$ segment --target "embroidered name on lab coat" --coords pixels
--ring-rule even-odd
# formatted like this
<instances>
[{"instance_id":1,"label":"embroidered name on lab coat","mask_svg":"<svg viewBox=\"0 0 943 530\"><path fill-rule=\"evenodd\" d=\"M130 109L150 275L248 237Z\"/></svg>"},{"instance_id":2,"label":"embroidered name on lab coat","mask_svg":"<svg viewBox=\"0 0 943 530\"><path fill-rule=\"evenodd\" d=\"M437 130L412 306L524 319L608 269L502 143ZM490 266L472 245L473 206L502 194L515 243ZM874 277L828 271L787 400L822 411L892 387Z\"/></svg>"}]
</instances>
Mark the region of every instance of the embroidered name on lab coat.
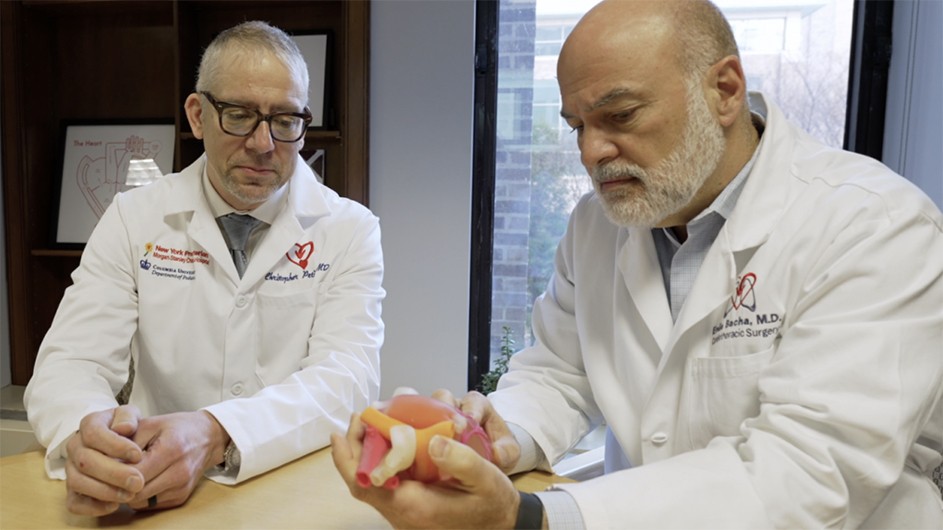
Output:
<instances>
[{"instance_id":1,"label":"embroidered name on lab coat","mask_svg":"<svg viewBox=\"0 0 943 530\"><path fill-rule=\"evenodd\" d=\"M311 271L305 270L301 271L301 276L293 272L269 272L265 275L264 279L268 281L284 283L293 282L302 279L311 279L315 278L318 272L325 272L329 270L331 266L329 263L325 263L321 262Z\"/></svg>"}]
</instances>

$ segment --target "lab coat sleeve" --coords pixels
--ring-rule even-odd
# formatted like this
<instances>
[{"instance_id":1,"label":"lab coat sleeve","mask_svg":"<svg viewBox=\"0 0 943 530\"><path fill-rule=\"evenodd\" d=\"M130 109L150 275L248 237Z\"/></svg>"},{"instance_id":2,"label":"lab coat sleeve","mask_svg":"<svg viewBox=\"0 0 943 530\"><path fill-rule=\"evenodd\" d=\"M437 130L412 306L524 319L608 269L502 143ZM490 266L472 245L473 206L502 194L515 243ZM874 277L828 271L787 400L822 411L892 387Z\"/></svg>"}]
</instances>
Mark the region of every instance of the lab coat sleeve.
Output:
<instances>
[{"instance_id":1,"label":"lab coat sleeve","mask_svg":"<svg viewBox=\"0 0 943 530\"><path fill-rule=\"evenodd\" d=\"M61 447L71 434L77 431L82 418L90 413L117 407L115 396L128 379L130 358L130 343L137 324L137 295L132 254L127 231L119 210L114 202L105 212L88 240L78 268L72 274L73 284L67 288L50 328L40 346L33 375L25 391L24 400L30 423L39 442L47 447L46 468L50 477L64 479L65 475Z\"/></svg>"},{"instance_id":2,"label":"lab coat sleeve","mask_svg":"<svg viewBox=\"0 0 943 530\"><path fill-rule=\"evenodd\" d=\"M499 381L497 390L488 395L498 412L506 421L516 424L530 434L550 463L555 462L572 447L601 420L584 367L575 314L575 288L571 275L573 250L572 232L578 216L571 217L567 234L562 238L555 257L555 268L547 289L535 302L532 316L535 344L518 352L511 357L508 371Z\"/></svg>"},{"instance_id":3,"label":"lab coat sleeve","mask_svg":"<svg viewBox=\"0 0 943 530\"><path fill-rule=\"evenodd\" d=\"M240 482L281 465L327 445L331 432L345 432L352 412L361 410L379 398L379 351L385 334L381 314L383 266L379 222L372 214L366 214L354 231L345 253L332 264L330 282L322 292L308 342L308 352L299 369L282 382L264 388L251 397L224 401L206 408L224 427L241 452L241 465L236 478L211 471L209 477L222 483Z\"/></svg>"},{"instance_id":4,"label":"lab coat sleeve","mask_svg":"<svg viewBox=\"0 0 943 530\"><path fill-rule=\"evenodd\" d=\"M913 446L930 417L939 409L943 383L943 359L940 348L943 326L943 243L939 218L914 213L890 216L862 215L835 232L824 226L818 256L803 266L785 317L780 343L759 378L760 413L740 423L740 436L716 437L706 447L579 484L561 486L576 498L588 528L756 528L763 527L792 528L860 527L900 479L905 467L918 467L913 451L926 451L917 458L935 459L932 448ZM940 510L939 500L926 489L928 497L901 503L907 510ZM861 212L875 207L861 204Z\"/></svg>"}]
</instances>

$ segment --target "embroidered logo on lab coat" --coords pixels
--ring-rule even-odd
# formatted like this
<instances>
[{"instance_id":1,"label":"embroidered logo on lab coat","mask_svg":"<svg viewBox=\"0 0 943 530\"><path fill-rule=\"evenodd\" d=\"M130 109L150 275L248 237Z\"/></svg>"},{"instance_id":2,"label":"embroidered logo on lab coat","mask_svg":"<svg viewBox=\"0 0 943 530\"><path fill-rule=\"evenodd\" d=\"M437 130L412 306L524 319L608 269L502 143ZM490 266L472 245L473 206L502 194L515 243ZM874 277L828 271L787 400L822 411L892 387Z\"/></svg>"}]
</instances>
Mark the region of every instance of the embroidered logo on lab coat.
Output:
<instances>
[{"instance_id":1,"label":"embroidered logo on lab coat","mask_svg":"<svg viewBox=\"0 0 943 530\"><path fill-rule=\"evenodd\" d=\"M716 344L721 341L735 339L775 337L782 325L782 315L778 313L772 313L758 312L757 292L757 288L760 283L755 273L749 272L740 277L735 290L732 294L720 322L712 326L712 344Z\"/></svg>"},{"instance_id":2,"label":"embroidered logo on lab coat","mask_svg":"<svg viewBox=\"0 0 943 530\"><path fill-rule=\"evenodd\" d=\"M756 282L756 275L753 273L747 273L741 277L735 292L731 297L730 301L730 305L725 312L725 316L732 311L737 311L742 307L748 309L752 312L756 312L756 298L754 290Z\"/></svg>"},{"instance_id":3,"label":"embroidered logo on lab coat","mask_svg":"<svg viewBox=\"0 0 943 530\"><path fill-rule=\"evenodd\" d=\"M154 276L180 280L194 280L196 275L195 264L209 265L210 261L209 255L206 251L172 248L149 242L144 245L145 251L139 263L141 269L149 272Z\"/></svg>"},{"instance_id":4,"label":"embroidered logo on lab coat","mask_svg":"<svg viewBox=\"0 0 943 530\"><path fill-rule=\"evenodd\" d=\"M299 266L302 270L306 270L308 265L308 261L314 251L314 247L313 242L310 241L306 243L296 243L293 249L286 253L286 256L289 261Z\"/></svg>"},{"instance_id":5,"label":"embroidered logo on lab coat","mask_svg":"<svg viewBox=\"0 0 943 530\"><path fill-rule=\"evenodd\" d=\"M293 248L286 253L286 260L302 269L301 276L293 272L281 270L268 272L264 278L266 281L279 282L285 284L299 280L315 278L318 272L327 272L330 268L330 263L319 263L310 270L308 268L312 256L314 252L314 246L312 241L304 243L296 243Z\"/></svg>"}]
</instances>

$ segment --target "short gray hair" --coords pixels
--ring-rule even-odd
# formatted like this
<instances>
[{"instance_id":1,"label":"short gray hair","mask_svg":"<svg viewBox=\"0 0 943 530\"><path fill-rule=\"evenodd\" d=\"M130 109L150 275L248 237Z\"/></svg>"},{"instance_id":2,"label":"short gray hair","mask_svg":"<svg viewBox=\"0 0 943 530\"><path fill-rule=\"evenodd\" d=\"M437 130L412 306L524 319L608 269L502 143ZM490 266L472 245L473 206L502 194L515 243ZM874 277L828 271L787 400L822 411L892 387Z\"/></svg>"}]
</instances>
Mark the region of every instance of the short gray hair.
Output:
<instances>
[{"instance_id":1,"label":"short gray hair","mask_svg":"<svg viewBox=\"0 0 943 530\"><path fill-rule=\"evenodd\" d=\"M714 64L724 57L731 55L739 57L739 51L731 27L722 12L709 0L688 0L677 3L673 14L681 51L681 66L688 75L702 75Z\"/></svg>"},{"instance_id":2,"label":"short gray hair","mask_svg":"<svg viewBox=\"0 0 943 530\"><path fill-rule=\"evenodd\" d=\"M279 59L302 85L306 98L309 81L309 75L305 60L294 40L286 32L263 21L247 21L223 31L211 42L204 52L200 63L196 85L196 92L209 91L217 78L223 63L223 57L231 52L257 53L261 51L269 52Z\"/></svg>"}]
</instances>

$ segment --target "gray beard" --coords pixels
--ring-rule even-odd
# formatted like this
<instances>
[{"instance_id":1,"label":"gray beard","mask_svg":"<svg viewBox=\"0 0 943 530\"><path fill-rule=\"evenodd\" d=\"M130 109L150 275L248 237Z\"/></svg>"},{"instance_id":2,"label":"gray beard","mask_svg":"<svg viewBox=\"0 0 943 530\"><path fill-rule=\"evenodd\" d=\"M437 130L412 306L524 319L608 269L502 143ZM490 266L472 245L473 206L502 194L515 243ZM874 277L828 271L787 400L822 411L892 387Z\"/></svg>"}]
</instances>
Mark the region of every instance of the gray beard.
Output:
<instances>
[{"instance_id":1,"label":"gray beard","mask_svg":"<svg viewBox=\"0 0 943 530\"><path fill-rule=\"evenodd\" d=\"M665 159L648 169L624 161L616 161L594 168L592 172L593 184L607 217L615 224L622 226L654 227L670 216L688 205L706 181L715 171L723 155L726 145L723 128L712 115L699 85L689 86L687 92L688 117L680 143ZM638 179L637 185L620 186L614 190L602 192L600 183L631 177Z\"/></svg>"}]
</instances>

